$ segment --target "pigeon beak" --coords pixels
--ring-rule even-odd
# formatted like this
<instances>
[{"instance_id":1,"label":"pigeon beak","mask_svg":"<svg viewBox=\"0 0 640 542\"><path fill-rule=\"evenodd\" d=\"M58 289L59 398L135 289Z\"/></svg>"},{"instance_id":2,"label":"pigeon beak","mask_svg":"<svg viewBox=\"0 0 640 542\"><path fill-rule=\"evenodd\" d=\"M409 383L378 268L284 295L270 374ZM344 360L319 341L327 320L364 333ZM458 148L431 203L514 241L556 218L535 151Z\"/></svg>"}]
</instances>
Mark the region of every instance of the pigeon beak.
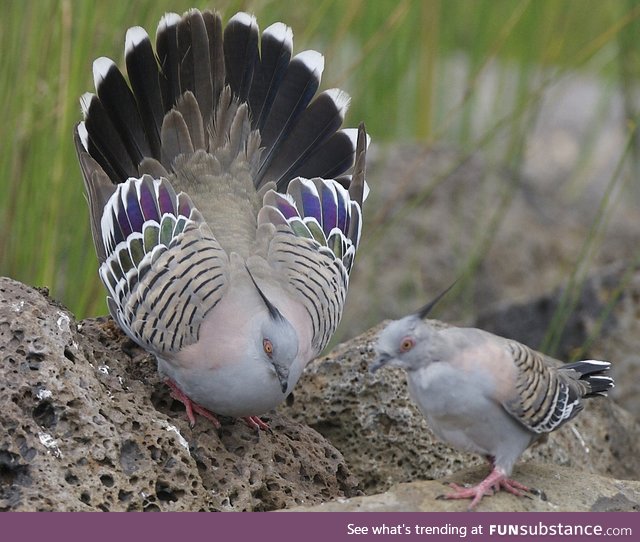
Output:
<instances>
[{"instance_id":1,"label":"pigeon beak","mask_svg":"<svg viewBox=\"0 0 640 542\"><path fill-rule=\"evenodd\" d=\"M381 368L385 366L392 358L388 354L384 353L379 353L374 362L370 366L368 371L372 374L376 372Z\"/></svg>"},{"instance_id":2,"label":"pigeon beak","mask_svg":"<svg viewBox=\"0 0 640 542\"><path fill-rule=\"evenodd\" d=\"M276 365L274 364L275 371L281 386L282 394L286 394L288 388L289 382L288 384L289 370L287 367Z\"/></svg>"}]
</instances>

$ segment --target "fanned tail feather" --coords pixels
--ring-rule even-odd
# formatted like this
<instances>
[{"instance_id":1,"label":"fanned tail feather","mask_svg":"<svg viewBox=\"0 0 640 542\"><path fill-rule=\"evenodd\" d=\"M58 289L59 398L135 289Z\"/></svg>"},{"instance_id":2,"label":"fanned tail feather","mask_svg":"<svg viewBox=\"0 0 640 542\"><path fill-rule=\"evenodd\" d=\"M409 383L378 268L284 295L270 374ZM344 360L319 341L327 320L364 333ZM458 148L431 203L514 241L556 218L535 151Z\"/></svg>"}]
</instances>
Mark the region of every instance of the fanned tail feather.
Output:
<instances>
[{"instance_id":1,"label":"fanned tail feather","mask_svg":"<svg viewBox=\"0 0 640 542\"><path fill-rule=\"evenodd\" d=\"M261 52L260 61L255 70L249 98L250 107L252 112L255 128L262 131L267 115L271 108L290 61L293 49L293 34L290 28L284 24L279 22L273 24L265 29L262 35L260 48Z\"/></svg>"},{"instance_id":2,"label":"fanned tail feather","mask_svg":"<svg viewBox=\"0 0 640 542\"><path fill-rule=\"evenodd\" d=\"M588 388L583 397L600 396L606 396L608 391L615 386L614 379L607 375L611 367L611 362L596 360L584 360L564 365L560 368L560 371L575 371L579 376L579 381L586 384Z\"/></svg>"},{"instance_id":3,"label":"fanned tail feather","mask_svg":"<svg viewBox=\"0 0 640 542\"><path fill-rule=\"evenodd\" d=\"M160 19L155 36L155 51L148 33L140 27L130 27L125 36L125 61L128 78L105 56L94 62L95 94L85 94L81 100L84 119L76 128L75 142L90 202L92 227L98 257L102 263L132 233L140 230L140 220L161 223L163 213L173 211L167 207L169 182L155 188L159 208L157 216L149 202L151 186L147 180L136 188L140 203L135 205L132 185L117 194L130 199L108 206L115 189L108 187L146 174L174 182L176 189L187 190L184 171L189 158L202 151L212 154L223 172L233 171L235 161L248 164L255 188L262 194L275 185L278 192L289 193L288 199L274 201L269 221L285 220L298 235L311 236L350 268L361 233L365 151L369 141L363 129L341 129L349 104L349 95L335 88L317 94L324 67L324 57L312 49L293 55L293 31L283 23L273 23L261 33L254 17L242 12L232 17L225 27L218 13L191 9L182 16L169 12ZM347 176L356 159L360 164Z\"/></svg>"},{"instance_id":4,"label":"fanned tail feather","mask_svg":"<svg viewBox=\"0 0 640 542\"><path fill-rule=\"evenodd\" d=\"M231 18L225 28L223 40L227 82L238 99L243 102L247 101L253 78L254 69L258 61L258 49L259 31L255 17L243 12L239 12Z\"/></svg>"},{"instance_id":5,"label":"fanned tail feather","mask_svg":"<svg viewBox=\"0 0 640 542\"><path fill-rule=\"evenodd\" d=\"M300 176L307 176L312 175L311 171L323 178L335 178L348 169L353 163L354 155L356 147L357 135L357 130L353 129L342 129L332 134L324 143L317 147L304 163L300 165L296 173Z\"/></svg>"},{"instance_id":6,"label":"fanned tail feather","mask_svg":"<svg viewBox=\"0 0 640 542\"><path fill-rule=\"evenodd\" d=\"M85 141L82 150L91 154L115 184L148 171L157 171L159 162L170 173L177 154L204 148L212 153L211 142L220 140L208 138L216 112L222 106L238 110L238 104L247 103L252 130L259 130L262 152L253 181L258 189L273 180L283 192L290 180L298 176L336 178L352 166L355 153L355 138L340 130L349 102L347 94L336 89L325 91L313 99L319 86L324 64L323 56L315 51L303 51L292 58L293 42L291 29L282 23L274 23L261 34L254 17L242 12L232 17L224 29L219 14L193 9L181 16L175 13L164 14L156 31L156 55L147 32L140 27L129 28L125 41L125 57L129 84L112 60L102 57L94 63L95 96L83 98ZM230 87L235 105L220 101L221 93L225 84Z\"/></svg>"},{"instance_id":7,"label":"fanned tail feather","mask_svg":"<svg viewBox=\"0 0 640 542\"><path fill-rule=\"evenodd\" d=\"M350 98L346 93L337 89L330 89L317 96L301 114L297 123L292 129L289 137L285 139L261 179L262 183L273 181L281 190L284 183L290 179L299 176L299 170L304 173L302 169L309 158L340 128L348 107ZM346 150L348 156L352 161L355 147L350 140ZM316 171L315 175L326 178L333 178L317 168L311 167L308 171Z\"/></svg>"},{"instance_id":8,"label":"fanned tail feather","mask_svg":"<svg viewBox=\"0 0 640 542\"><path fill-rule=\"evenodd\" d=\"M192 9L187 12L178 23L177 38L180 62L180 89L183 94L187 91L191 92L203 125L207 125L211 119L214 103L209 40L207 29L203 16L199 11ZM175 102L180 104L180 98Z\"/></svg>"},{"instance_id":9,"label":"fanned tail feather","mask_svg":"<svg viewBox=\"0 0 640 542\"><path fill-rule=\"evenodd\" d=\"M136 99L144 129L151 151L151 157L158 157L160 153L160 130L164 113L160 84L160 74L153 50L147 32L141 27L131 27L127 32L125 42L125 60L130 83Z\"/></svg>"},{"instance_id":10,"label":"fanned tail feather","mask_svg":"<svg viewBox=\"0 0 640 542\"><path fill-rule=\"evenodd\" d=\"M324 69L324 57L316 51L309 50L298 54L290 62L272 106L266 118L264 127L261 131L262 144L265 148L260 169L257 176L257 185L261 186L261 180L267 175L271 162L293 128L300 115L311 101L319 86L322 73Z\"/></svg>"},{"instance_id":11,"label":"fanned tail feather","mask_svg":"<svg viewBox=\"0 0 640 542\"><path fill-rule=\"evenodd\" d=\"M156 32L156 49L159 63L160 75L159 82L162 98L164 111L166 112L170 110L176 102L181 93L179 75L179 54L177 46L177 39L178 25L180 21L180 16L175 13L167 13L160 19Z\"/></svg>"}]
</instances>

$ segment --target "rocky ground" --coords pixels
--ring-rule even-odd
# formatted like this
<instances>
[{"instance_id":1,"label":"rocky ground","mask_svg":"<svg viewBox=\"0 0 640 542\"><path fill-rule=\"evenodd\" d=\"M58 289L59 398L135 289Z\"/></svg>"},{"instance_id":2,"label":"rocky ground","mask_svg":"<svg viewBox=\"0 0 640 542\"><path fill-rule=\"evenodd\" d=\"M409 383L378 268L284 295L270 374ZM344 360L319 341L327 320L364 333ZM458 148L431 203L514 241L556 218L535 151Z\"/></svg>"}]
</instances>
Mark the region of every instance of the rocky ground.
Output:
<instances>
[{"instance_id":1,"label":"rocky ground","mask_svg":"<svg viewBox=\"0 0 640 542\"><path fill-rule=\"evenodd\" d=\"M259 435L241 422L226 420L220 432L202 418L191 430L183 412L171 398L156 374L155 362L122 334L110 319L76 322L71 314L44 293L2 277L0 291L0 510L31 511L37 510L96 511L211 510L260 511L312 504L363 494L341 453L316 431L277 413L267 417L274 433Z\"/></svg>"},{"instance_id":2,"label":"rocky ground","mask_svg":"<svg viewBox=\"0 0 640 542\"><path fill-rule=\"evenodd\" d=\"M514 476L522 483L536 488L537 492L521 499L515 499L504 491L483 500L477 509L482 511L549 512L566 510L584 512L617 512L638 511L640 507L640 481L618 480L570 468L559 468L544 464L525 463L515 469ZM427 510L434 512L448 512L454 510L464 510L467 503L442 500L441 496L447 492L447 485L441 481L419 481L394 485L384 493L335 501L311 507L294 507L290 511L339 512L421 512ZM463 470L447 478L445 482L466 483L479 483L486 475L486 470L478 467ZM544 491L537 488L544 487Z\"/></svg>"},{"instance_id":3,"label":"rocky ground","mask_svg":"<svg viewBox=\"0 0 640 542\"><path fill-rule=\"evenodd\" d=\"M465 472L464 467L481 463L478 458L457 452L436 440L408 397L402 374L388 369L373 376L366 371L373 355L376 328L344 344L311 364L296 391L293 402L266 416L274 432L258 434L239 421L225 420L219 432L202 418L191 430L181 405L172 400L157 376L152 358L133 345L108 318L76 322L68 311L40 291L3 277L0 287L0 510L25 511L249 510L310 509L380 510L385 509L465 510L465 503L431 500L445 489L441 481L474 481L482 475L484 466ZM546 499L487 498L480 509L521 510L640 510L640 481L640 451L640 428L635 418L610 400L595 399L573 424L553 434L548 442L528 451L515 475L545 493ZM573 480L579 470L579 484Z\"/></svg>"}]
</instances>

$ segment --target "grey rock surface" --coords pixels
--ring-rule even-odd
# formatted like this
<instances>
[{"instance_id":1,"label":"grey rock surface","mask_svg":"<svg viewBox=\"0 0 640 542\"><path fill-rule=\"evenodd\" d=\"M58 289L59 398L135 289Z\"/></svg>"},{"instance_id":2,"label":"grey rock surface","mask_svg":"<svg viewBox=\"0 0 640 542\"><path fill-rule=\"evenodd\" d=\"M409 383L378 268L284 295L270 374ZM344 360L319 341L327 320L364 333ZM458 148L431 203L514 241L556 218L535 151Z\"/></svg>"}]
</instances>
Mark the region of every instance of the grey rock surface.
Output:
<instances>
[{"instance_id":1,"label":"grey rock surface","mask_svg":"<svg viewBox=\"0 0 640 542\"><path fill-rule=\"evenodd\" d=\"M515 469L514 476L520 482L539 491L540 495L517 498L503 491L489 497L484 497L478 506L476 511L523 512L527 511L548 512L568 511L579 512L621 512L640 511L640 481L618 480L576 469L533 463L523 464ZM395 485L384 493L334 501L311 507L296 507L291 511L336 512L439 512L466 511L469 501L444 500L436 498L448 491L444 482L454 482L460 484L479 482L486 474L486 469L476 467L459 472L443 480L423 481Z\"/></svg>"},{"instance_id":2,"label":"grey rock surface","mask_svg":"<svg viewBox=\"0 0 640 542\"><path fill-rule=\"evenodd\" d=\"M131 343L109 319L86 320L77 326L72 315L41 292L10 279L0 277L0 511L18 511L192 511L205 510L262 511L320 502L360 494L355 480L340 453L315 431L278 413L267 418L274 432L258 435L241 421L225 420L219 434L207 420L199 418L194 429L190 429L181 405L172 400L156 373L155 360Z\"/></svg>"},{"instance_id":3,"label":"grey rock surface","mask_svg":"<svg viewBox=\"0 0 640 542\"><path fill-rule=\"evenodd\" d=\"M445 478L466 466L483 463L483 459L451 448L434 437L425 420L408 395L404 373L398 370L384 369L372 376L367 370L374 357L373 349L376 336L383 324L350 341L340 345L327 355L312 362L296 388L294 405L280 409L319 431L342 452L366 494L382 493L396 483ZM529 449L520 462L535 461L569 467L622 479L640 479L640 427L635 418L608 399L597 398L588 401L583 412L560 430L550 434L546 442Z\"/></svg>"}]
</instances>

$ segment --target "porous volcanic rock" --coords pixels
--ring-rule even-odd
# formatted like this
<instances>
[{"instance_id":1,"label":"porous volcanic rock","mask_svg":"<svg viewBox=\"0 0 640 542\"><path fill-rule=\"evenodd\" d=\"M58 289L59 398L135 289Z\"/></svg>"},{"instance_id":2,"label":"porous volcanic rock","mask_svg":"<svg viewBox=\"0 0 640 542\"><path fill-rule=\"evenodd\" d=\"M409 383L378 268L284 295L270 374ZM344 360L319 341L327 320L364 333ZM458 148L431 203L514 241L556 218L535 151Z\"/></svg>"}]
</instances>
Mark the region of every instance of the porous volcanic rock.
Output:
<instances>
[{"instance_id":1,"label":"porous volcanic rock","mask_svg":"<svg viewBox=\"0 0 640 542\"><path fill-rule=\"evenodd\" d=\"M109 318L85 321L78 325L69 311L50 300L45 293L6 278L0 279L0 511L150 511L154 510L181 511L259 511L313 504L359 494L356 482L340 453L315 431L276 412L267 418L274 432L257 434L240 421L223 419L220 432L201 417L191 430L181 405L172 399L156 373L154 360L125 337Z\"/></svg>"}]
</instances>

